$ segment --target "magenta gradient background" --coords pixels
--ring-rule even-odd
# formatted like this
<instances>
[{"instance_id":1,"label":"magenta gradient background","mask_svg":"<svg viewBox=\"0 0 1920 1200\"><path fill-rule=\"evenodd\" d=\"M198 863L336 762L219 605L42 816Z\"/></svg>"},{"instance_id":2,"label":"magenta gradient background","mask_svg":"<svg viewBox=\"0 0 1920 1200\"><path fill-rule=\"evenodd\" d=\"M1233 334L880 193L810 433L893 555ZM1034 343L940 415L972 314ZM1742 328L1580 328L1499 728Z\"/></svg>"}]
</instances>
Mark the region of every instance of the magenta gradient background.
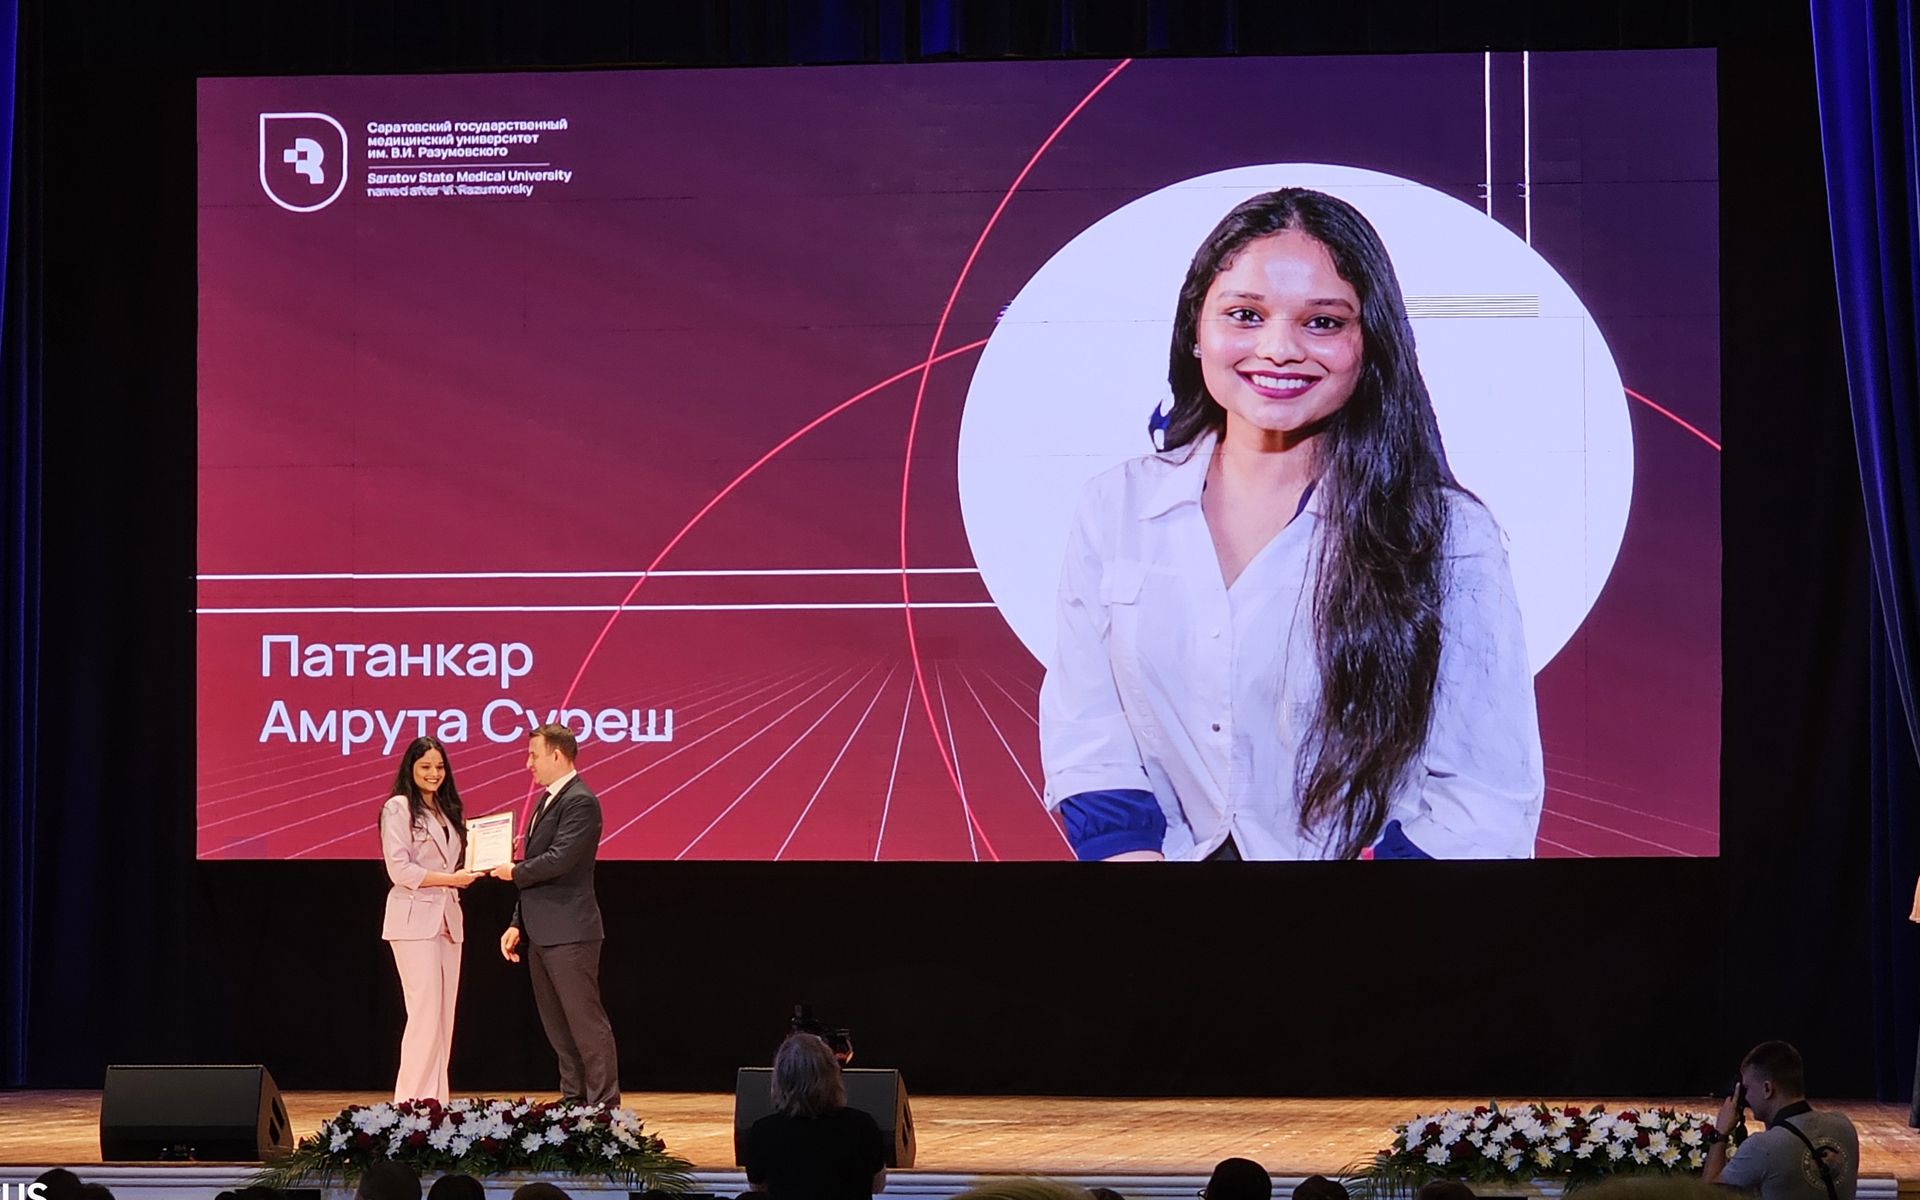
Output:
<instances>
[{"instance_id":1,"label":"magenta gradient background","mask_svg":"<svg viewBox=\"0 0 1920 1200\"><path fill-rule=\"evenodd\" d=\"M628 577L581 580L200 582L200 607L614 604L689 518L760 455L832 406L921 361L968 251L1025 161L1112 62L207 81L200 83L200 569L202 573L628 571ZM1034 707L1041 671L991 608L915 611L922 670L965 797L948 780L918 696L899 608L856 612L625 612L580 679L575 704L675 707L673 744L583 747L581 765L607 810L606 858L1059 859L1071 854L1041 803ZM1394 172L1478 204L1485 167L1480 56L1133 62L1070 124L1011 200L962 288L939 349L976 343L1031 273L1079 230L1131 199L1181 179L1250 162L1327 161ZM1718 847L1719 452L1636 403L1637 496L1618 567L1586 626L1538 679L1550 787L1542 855L1713 854ZM1533 239L1601 322L1626 383L1712 434L1718 427L1717 201L1711 53L1533 55ZM528 641L538 659L509 694L543 710L562 699L606 613L215 615L198 616L199 852L202 858L370 857L393 756L256 741L272 699L311 709L482 706L502 692L488 681L259 677L262 634L347 642ZM902 457L917 375L830 419L753 475L689 532L661 569L897 568ZM576 172L529 199L366 199L361 151L366 121L552 116L572 122L529 156ZM973 352L932 368L913 463L907 544L914 567L972 567L957 500L954 445ZM327 111L349 129L354 177L331 208L295 215L270 203L256 177L258 113ZM649 579L636 604L899 601L899 576ZM489 744L478 733L452 757L470 814L519 805L526 793L522 743ZM1497 218L1518 226L1519 110L1495 105ZM915 600L985 601L978 575L915 576Z\"/></svg>"}]
</instances>

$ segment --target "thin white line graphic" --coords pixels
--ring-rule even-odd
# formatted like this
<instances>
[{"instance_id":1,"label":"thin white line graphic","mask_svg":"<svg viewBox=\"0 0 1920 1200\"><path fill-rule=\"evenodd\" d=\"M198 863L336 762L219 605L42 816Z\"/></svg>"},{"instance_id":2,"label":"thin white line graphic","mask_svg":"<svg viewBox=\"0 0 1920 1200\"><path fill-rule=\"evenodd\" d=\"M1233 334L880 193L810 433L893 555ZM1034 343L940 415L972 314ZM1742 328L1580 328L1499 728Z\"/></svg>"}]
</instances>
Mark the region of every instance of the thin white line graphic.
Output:
<instances>
[{"instance_id":1,"label":"thin white line graphic","mask_svg":"<svg viewBox=\"0 0 1920 1200\"><path fill-rule=\"evenodd\" d=\"M915 684L913 678L909 677L906 698L887 786L879 828L876 837L873 862L880 861L886 828L904 741L904 733L911 710Z\"/></svg>"},{"instance_id":2,"label":"thin white line graphic","mask_svg":"<svg viewBox=\"0 0 1920 1200\"><path fill-rule=\"evenodd\" d=\"M878 665L876 664L852 684L777 756L699 833L676 855L674 861L681 861L739 805L769 775L850 697Z\"/></svg>"},{"instance_id":3,"label":"thin white line graphic","mask_svg":"<svg viewBox=\"0 0 1920 1200\"><path fill-rule=\"evenodd\" d=\"M796 835L849 748L860 732L898 668L890 670L888 675L877 688L875 694L825 773L774 856L775 861L779 861Z\"/></svg>"}]
</instances>

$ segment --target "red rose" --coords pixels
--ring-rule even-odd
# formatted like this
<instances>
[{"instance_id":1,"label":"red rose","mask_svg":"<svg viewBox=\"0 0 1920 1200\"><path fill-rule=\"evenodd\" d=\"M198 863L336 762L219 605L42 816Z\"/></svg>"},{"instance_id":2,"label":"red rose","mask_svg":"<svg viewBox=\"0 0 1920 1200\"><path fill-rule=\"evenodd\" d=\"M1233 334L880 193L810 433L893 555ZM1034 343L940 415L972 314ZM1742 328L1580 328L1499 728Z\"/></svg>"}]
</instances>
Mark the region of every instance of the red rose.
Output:
<instances>
[{"instance_id":1,"label":"red rose","mask_svg":"<svg viewBox=\"0 0 1920 1200\"><path fill-rule=\"evenodd\" d=\"M1620 1120L1630 1123L1636 1123L1640 1120L1639 1115L1635 1110L1625 1110L1620 1115Z\"/></svg>"},{"instance_id":2,"label":"red rose","mask_svg":"<svg viewBox=\"0 0 1920 1200\"><path fill-rule=\"evenodd\" d=\"M1578 1119L1583 1115L1582 1110L1577 1106L1568 1106L1563 1111L1563 1115L1569 1119Z\"/></svg>"},{"instance_id":3,"label":"red rose","mask_svg":"<svg viewBox=\"0 0 1920 1200\"><path fill-rule=\"evenodd\" d=\"M427 1144L428 1136L424 1131L414 1131L405 1138L404 1143L408 1147L417 1149Z\"/></svg>"},{"instance_id":4,"label":"red rose","mask_svg":"<svg viewBox=\"0 0 1920 1200\"><path fill-rule=\"evenodd\" d=\"M1490 1111L1489 1107L1485 1105L1477 1105L1473 1111L1475 1116L1482 1116L1487 1115Z\"/></svg>"},{"instance_id":5,"label":"red rose","mask_svg":"<svg viewBox=\"0 0 1920 1200\"><path fill-rule=\"evenodd\" d=\"M1650 1143L1650 1135L1645 1131L1640 1131L1635 1134L1634 1140L1636 1147L1643 1149L1647 1148Z\"/></svg>"},{"instance_id":6,"label":"red rose","mask_svg":"<svg viewBox=\"0 0 1920 1200\"><path fill-rule=\"evenodd\" d=\"M363 1131L355 1135L354 1142L357 1147L364 1148L371 1145L373 1140L371 1136Z\"/></svg>"},{"instance_id":7,"label":"red rose","mask_svg":"<svg viewBox=\"0 0 1920 1200\"><path fill-rule=\"evenodd\" d=\"M1520 1133L1516 1132L1508 1138L1508 1144L1514 1148L1524 1150L1527 1146L1527 1139Z\"/></svg>"},{"instance_id":8,"label":"red rose","mask_svg":"<svg viewBox=\"0 0 1920 1200\"><path fill-rule=\"evenodd\" d=\"M1425 1127L1421 1135L1423 1137L1434 1137L1439 1135L1442 1131L1441 1125L1437 1122L1429 1122Z\"/></svg>"},{"instance_id":9,"label":"red rose","mask_svg":"<svg viewBox=\"0 0 1920 1200\"><path fill-rule=\"evenodd\" d=\"M1475 1148L1463 1138L1453 1144L1449 1152L1452 1158L1458 1160L1472 1157Z\"/></svg>"},{"instance_id":10,"label":"red rose","mask_svg":"<svg viewBox=\"0 0 1920 1200\"><path fill-rule=\"evenodd\" d=\"M479 1140L479 1146L484 1153L491 1154L496 1153L499 1149L501 1143L496 1139L490 1137Z\"/></svg>"},{"instance_id":11,"label":"red rose","mask_svg":"<svg viewBox=\"0 0 1920 1200\"><path fill-rule=\"evenodd\" d=\"M1712 1122L1702 1122L1701 1129L1703 1134L1709 1139L1717 1139L1720 1133Z\"/></svg>"},{"instance_id":12,"label":"red rose","mask_svg":"<svg viewBox=\"0 0 1920 1200\"><path fill-rule=\"evenodd\" d=\"M1568 1129L1567 1136L1571 1145L1577 1146L1583 1142L1588 1133L1588 1129L1582 1125Z\"/></svg>"}]
</instances>

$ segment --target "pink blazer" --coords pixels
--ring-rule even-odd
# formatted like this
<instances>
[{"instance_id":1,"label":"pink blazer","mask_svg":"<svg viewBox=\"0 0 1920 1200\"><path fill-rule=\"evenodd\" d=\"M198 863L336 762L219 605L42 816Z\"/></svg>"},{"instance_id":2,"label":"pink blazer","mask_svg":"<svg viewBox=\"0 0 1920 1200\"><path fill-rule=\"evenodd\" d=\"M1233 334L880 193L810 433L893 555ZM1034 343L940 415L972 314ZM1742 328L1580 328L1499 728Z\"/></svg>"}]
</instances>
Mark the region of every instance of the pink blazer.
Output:
<instances>
[{"instance_id":1,"label":"pink blazer","mask_svg":"<svg viewBox=\"0 0 1920 1200\"><path fill-rule=\"evenodd\" d=\"M417 826L410 823L409 804L405 796L393 796L383 807L380 823L382 850L387 872L393 884L387 898L382 934L384 940L420 940L437 938L444 924L456 944L465 938L458 888L420 886L428 871L451 872L462 868L464 849L458 832L428 814Z\"/></svg>"}]
</instances>

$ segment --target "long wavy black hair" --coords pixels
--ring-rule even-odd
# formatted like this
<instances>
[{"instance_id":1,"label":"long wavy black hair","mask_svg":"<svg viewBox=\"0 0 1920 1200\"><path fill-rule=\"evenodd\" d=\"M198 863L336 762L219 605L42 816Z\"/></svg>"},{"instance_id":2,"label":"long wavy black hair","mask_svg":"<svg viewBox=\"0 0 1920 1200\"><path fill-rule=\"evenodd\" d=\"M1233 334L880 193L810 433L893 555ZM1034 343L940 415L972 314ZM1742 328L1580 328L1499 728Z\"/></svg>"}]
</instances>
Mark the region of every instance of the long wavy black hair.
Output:
<instances>
[{"instance_id":1,"label":"long wavy black hair","mask_svg":"<svg viewBox=\"0 0 1920 1200\"><path fill-rule=\"evenodd\" d=\"M1314 444L1314 468L1322 521L1312 613L1321 690L1298 757L1299 828L1310 837L1325 836L1337 856L1353 858L1380 838L1393 794L1414 768L1428 736L1440 655L1449 492L1457 491L1417 359L1401 288L1386 248L1367 219L1343 200L1309 189L1287 188L1255 196L1227 214L1197 249L1179 296L1168 361L1173 400L1164 440L1169 451L1225 429L1226 411L1207 391L1196 350L1201 309L1213 280L1249 241L1293 229L1324 245L1338 273L1358 294L1363 341L1361 374L1350 400L1324 421Z\"/></svg>"},{"instance_id":2,"label":"long wavy black hair","mask_svg":"<svg viewBox=\"0 0 1920 1200\"><path fill-rule=\"evenodd\" d=\"M436 806L453 827L463 843L466 831L463 806L456 787L450 756L440 739L423 735L411 742L402 756L393 788L389 794L408 797L411 824L418 826L427 818L425 799L413 777L414 766L427 752L436 750L441 753L445 767L443 782L435 797Z\"/></svg>"}]
</instances>

